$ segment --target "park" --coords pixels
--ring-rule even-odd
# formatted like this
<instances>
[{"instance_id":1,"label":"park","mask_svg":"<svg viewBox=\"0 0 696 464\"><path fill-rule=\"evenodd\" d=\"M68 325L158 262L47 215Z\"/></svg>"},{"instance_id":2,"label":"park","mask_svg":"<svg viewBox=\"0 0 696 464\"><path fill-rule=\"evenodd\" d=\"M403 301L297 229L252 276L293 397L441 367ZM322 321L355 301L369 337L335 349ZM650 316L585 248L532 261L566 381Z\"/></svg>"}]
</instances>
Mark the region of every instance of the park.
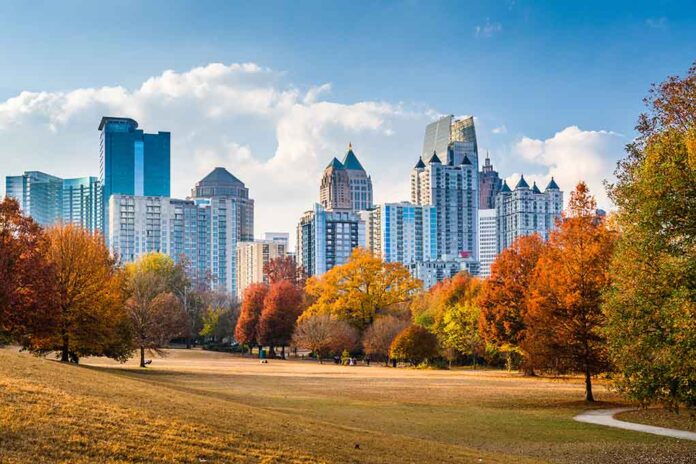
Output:
<instances>
[{"instance_id":1,"label":"park","mask_svg":"<svg viewBox=\"0 0 696 464\"><path fill-rule=\"evenodd\" d=\"M527 377L503 370L389 368L378 365L351 367L300 359L272 360L262 365L257 358L198 350L166 350L163 358L155 357L148 369L139 369L137 356L124 364L103 358L84 358L78 366L35 357L9 346L0 350L0 461L4 463L31 462L37 454L53 462L188 462L348 462L363 463L422 462L522 463L549 462L652 462L689 463L696 453L696 442L576 422L572 417L588 409L622 406L628 404L599 381L595 387L597 403L590 406L582 400L584 385L581 377ZM680 426L689 426L687 415L682 414Z\"/></svg>"}]
</instances>

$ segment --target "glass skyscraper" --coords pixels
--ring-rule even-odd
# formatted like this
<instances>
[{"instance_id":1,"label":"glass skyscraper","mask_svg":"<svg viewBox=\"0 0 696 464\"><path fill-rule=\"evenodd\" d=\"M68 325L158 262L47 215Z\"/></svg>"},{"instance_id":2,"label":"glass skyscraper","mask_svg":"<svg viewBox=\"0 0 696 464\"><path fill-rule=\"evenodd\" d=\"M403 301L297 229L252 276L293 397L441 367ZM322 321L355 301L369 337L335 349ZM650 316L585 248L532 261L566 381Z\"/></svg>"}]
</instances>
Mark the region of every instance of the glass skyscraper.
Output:
<instances>
[{"instance_id":1,"label":"glass skyscraper","mask_svg":"<svg viewBox=\"0 0 696 464\"><path fill-rule=\"evenodd\" d=\"M104 228L108 230L108 212L109 198L114 194L141 196L153 196L170 197L170 132L160 132L156 134L147 134L138 129L138 124L134 119L118 117L103 117L97 130L101 131L100 146L100 179L103 190L103 208Z\"/></svg>"}]
</instances>

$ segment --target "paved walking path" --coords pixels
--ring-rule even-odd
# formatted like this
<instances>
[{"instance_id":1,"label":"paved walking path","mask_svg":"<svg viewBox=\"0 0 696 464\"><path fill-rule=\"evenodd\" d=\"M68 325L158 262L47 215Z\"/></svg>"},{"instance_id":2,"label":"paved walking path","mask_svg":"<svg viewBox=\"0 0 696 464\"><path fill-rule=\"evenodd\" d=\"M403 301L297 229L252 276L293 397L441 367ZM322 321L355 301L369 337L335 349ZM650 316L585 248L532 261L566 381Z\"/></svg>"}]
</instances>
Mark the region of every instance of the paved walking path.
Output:
<instances>
[{"instance_id":1,"label":"paved walking path","mask_svg":"<svg viewBox=\"0 0 696 464\"><path fill-rule=\"evenodd\" d=\"M603 409L587 411L574 417L575 421L601 425L635 431L648 433L675 438L696 441L696 433L674 429L666 428L635 423L618 420L613 417L616 414L627 411L633 410L636 408L616 408L612 409Z\"/></svg>"}]
</instances>

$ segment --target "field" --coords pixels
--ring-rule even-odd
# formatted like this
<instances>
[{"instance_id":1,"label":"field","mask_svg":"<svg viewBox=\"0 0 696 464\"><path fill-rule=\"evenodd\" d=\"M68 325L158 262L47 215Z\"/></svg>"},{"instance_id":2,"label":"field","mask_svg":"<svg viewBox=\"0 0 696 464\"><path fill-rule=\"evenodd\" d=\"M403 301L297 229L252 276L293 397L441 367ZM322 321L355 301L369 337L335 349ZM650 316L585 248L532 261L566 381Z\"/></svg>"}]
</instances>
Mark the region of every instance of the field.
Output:
<instances>
[{"instance_id":1,"label":"field","mask_svg":"<svg viewBox=\"0 0 696 464\"><path fill-rule=\"evenodd\" d=\"M0 350L0 463L66 462L75 463L114 462L247 462L426 463L532 463L536 462L621 463L694 463L696 444L576 422L571 417L585 409L580 380L529 378L498 371L392 369L376 366L347 367L303 361L271 361L264 365L253 359L200 351L171 350L165 359L155 358L151 368L138 369L134 361L123 365L100 359L86 359L79 367L36 358L9 348ZM597 385L598 408L621 404L618 398Z\"/></svg>"}]
</instances>

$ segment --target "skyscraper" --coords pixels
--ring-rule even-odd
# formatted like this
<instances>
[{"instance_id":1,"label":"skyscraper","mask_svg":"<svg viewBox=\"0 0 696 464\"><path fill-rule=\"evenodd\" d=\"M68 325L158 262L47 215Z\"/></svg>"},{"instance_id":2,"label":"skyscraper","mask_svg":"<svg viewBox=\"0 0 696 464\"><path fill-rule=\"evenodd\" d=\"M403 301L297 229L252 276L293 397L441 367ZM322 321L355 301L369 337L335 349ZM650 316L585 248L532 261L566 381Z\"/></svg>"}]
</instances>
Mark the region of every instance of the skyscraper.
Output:
<instances>
[{"instance_id":1,"label":"skyscraper","mask_svg":"<svg viewBox=\"0 0 696 464\"><path fill-rule=\"evenodd\" d=\"M321 275L330 270L336 265L345 264L353 249L357 247L365 247L365 223L354 211L327 211L319 204L315 204L314 208L303 215L297 227L297 261L305 270L308 276Z\"/></svg>"},{"instance_id":2,"label":"skyscraper","mask_svg":"<svg viewBox=\"0 0 696 464\"><path fill-rule=\"evenodd\" d=\"M108 217L109 197L114 194L170 197L170 132L160 132L153 134L147 134L138 129L138 124L134 119L118 117L102 117L98 129L101 133L100 144L100 180L103 190L104 219ZM108 225L105 219L104 224L107 230Z\"/></svg>"},{"instance_id":3,"label":"skyscraper","mask_svg":"<svg viewBox=\"0 0 696 464\"><path fill-rule=\"evenodd\" d=\"M497 245L497 229L496 208L491 209L479 209L478 214L478 225L479 229L478 238L479 243L478 247L479 251L479 276L486 278L490 276L490 268L496 257L498 252Z\"/></svg>"},{"instance_id":4,"label":"skyscraper","mask_svg":"<svg viewBox=\"0 0 696 464\"><path fill-rule=\"evenodd\" d=\"M495 199L502 187L502 180L499 176L497 171L494 170L487 153L485 160L485 162L479 175L479 209L491 209L495 208Z\"/></svg>"},{"instance_id":5,"label":"skyscraper","mask_svg":"<svg viewBox=\"0 0 696 464\"><path fill-rule=\"evenodd\" d=\"M244 183L233 175L223 167L216 167L213 171L197 183L191 191L191 197L195 199L218 198L225 198L231 200L235 205L237 217L235 221L237 229L236 234L239 241L250 241L254 240L254 200L249 197L249 190Z\"/></svg>"},{"instance_id":6,"label":"skyscraper","mask_svg":"<svg viewBox=\"0 0 696 464\"><path fill-rule=\"evenodd\" d=\"M269 282L264 273L264 266L270 261L276 258L285 257L287 252L287 241L263 240L256 240L248 242L237 242L237 295L241 300L244 290L252 283Z\"/></svg>"},{"instance_id":7,"label":"skyscraper","mask_svg":"<svg viewBox=\"0 0 696 464\"><path fill-rule=\"evenodd\" d=\"M497 235L497 249L498 253L511 245L517 237L539 233L544 240L548 239L549 232L554 228L556 219L560 217L563 205L563 194L552 177L544 192L540 191L535 182L531 188L522 175L514 190L511 190L505 181L496 199Z\"/></svg>"},{"instance_id":8,"label":"skyscraper","mask_svg":"<svg viewBox=\"0 0 696 464\"><path fill-rule=\"evenodd\" d=\"M332 211L338 211L342 210L357 211L370 209L373 205L373 192L371 179L359 161L352 148L350 143L342 162L334 157L330 164L326 167L320 185L320 202L323 208Z\"/></svg>"},{"instance_id":9,"label":"skyscraper","mask_svg":"<svg viewBox=\"0 0 696 464\"><path fill-rule=\"evenodd\" d=\"M78 225L92 232L102 231L101 205L101 188L97 177L88 177L68 179L64 179L41 172L35 171L30 171L18 176L7 176L6 181L6 195L17 200L24 213L29 215L39 224L45 227L61 222Z\"/></svg>"},{"instance_id":10,"label":"skyscraper","mask_svg":"<svg viewBox=\"0 0 696 464\"><path fill-rule=\"evenodd\" d=\"M448 162L452 158L453 164L458 165L462 163L465 156L478 168L478 149L473 116L455 120L453 115L449 115L429 124L426 128L424 138L423 148L421 156L424 162L428 163L432 157L434 153L438 154L441 160L447 158Z\"/></svg>"}]
</instances>

